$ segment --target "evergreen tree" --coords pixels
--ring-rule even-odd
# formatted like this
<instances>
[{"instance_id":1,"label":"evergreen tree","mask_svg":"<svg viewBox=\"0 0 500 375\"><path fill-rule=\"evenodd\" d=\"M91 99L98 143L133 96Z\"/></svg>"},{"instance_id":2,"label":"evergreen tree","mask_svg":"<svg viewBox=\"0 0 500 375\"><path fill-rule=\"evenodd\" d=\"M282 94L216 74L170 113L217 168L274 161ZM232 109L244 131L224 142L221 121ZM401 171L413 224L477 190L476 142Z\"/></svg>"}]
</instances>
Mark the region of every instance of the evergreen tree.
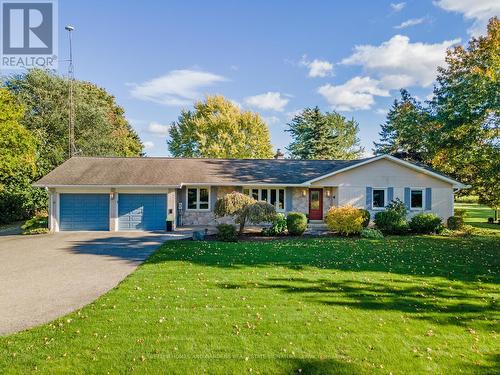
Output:
<instances>
[{"instance_id":1,"label":"evergreen tree","mask_svg":"<svg viewBox=\"0 0 500 375\"><path fill-rule=\"evenodd\" d=\"M294 117L288 125L287 131L291 134L293 140L287 148L292 158L305 159L343 159L347 160L359 158L364 150L360 147L358 135L359 127L357 123L354 119L348 120L341 115L335 112L327 112L323 114L317 106L313 108L306 108L299 114Z\"/></svg>"}]
</instances>

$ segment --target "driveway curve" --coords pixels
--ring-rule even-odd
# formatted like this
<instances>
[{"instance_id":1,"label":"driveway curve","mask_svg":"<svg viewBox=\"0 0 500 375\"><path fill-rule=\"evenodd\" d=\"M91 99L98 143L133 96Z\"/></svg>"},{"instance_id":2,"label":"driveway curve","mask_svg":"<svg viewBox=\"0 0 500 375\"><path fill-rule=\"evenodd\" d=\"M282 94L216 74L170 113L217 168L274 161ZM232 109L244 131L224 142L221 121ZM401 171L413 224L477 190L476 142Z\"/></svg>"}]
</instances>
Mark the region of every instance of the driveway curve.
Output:
<instances>
[{"instance_id":1,"label":"driveway curve","mask_svg":"<svg viewBox=\"0 0 500 375\"><path fill-rule=\"evenodd\" d=\"M184 238L187 234L176 234L133 232L66 232L43 235L29 236L14 235L0 236L0 336L32 327L50 321L84 306L114 287L129 274L159 246L166 240Z\"/></svg>"}]
</instances>

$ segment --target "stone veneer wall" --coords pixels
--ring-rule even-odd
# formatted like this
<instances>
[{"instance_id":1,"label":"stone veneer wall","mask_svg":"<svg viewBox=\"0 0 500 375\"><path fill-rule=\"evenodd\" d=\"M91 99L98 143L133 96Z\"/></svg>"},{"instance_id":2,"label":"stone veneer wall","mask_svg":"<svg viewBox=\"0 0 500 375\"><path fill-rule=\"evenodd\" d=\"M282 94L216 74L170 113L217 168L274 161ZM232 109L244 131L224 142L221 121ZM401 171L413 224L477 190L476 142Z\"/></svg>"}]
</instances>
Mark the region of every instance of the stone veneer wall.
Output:
<instances>
[{"instance_id":1,"label":"stone veneer wall","mask_svg":"<svg viewBox=\"0 0 500 375\"><path fill-rule=\"evenodd\" d=\"M183 211L182 222L184 226L211 226L216 225L222 223L227 223L234 224L233 218L227 217L216 219L212 211ZM238 191L238 188L235 186L218 186L217 189L217 199L225 195L234 191ZM210 208L213 210L213 207Z\"/></svg>"},{"instance_id":2,"label":"stone veneer wall","mask_svg":"<svg viewBox=\"0 0 500 375\"><path fill-rule=\"evenodd\" d=\"M293 194L292 197L293 202L292 204L293 206L291 211L297 212L301 212L307 214L309 213L309 192L307 188L302 188L298 188L296 187L292 189ZM323 215L327 215L326 214L330 207L335 206L337 201L337 188L333 187L334 188L323 188ZM327 196L327 190L330 189L330 197ZM304 189L305 189L306 193L305 197L303 194Z\"/></svg>"}]
</instances>

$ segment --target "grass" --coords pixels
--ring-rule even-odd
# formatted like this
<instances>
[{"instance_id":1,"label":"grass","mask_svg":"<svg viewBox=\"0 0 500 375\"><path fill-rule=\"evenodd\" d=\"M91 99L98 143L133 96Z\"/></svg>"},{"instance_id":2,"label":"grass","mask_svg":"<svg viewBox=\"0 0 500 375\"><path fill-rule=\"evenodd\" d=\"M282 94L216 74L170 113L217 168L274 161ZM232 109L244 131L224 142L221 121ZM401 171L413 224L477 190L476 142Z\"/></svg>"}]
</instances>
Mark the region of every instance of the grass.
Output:
<instances>
[{"instance_id":1,"label":"grass","mask_svg":"<svg viewBox=\"0 0 500 375\"><path fill-rule=\"evenodd\" d=\"M500 224L488 224L488 217L494 217L494 210L486 206L472 203L456 203L454 208L466 209L466 215L464 219L466 223L480 229L488 230L491 234L495 234L500 235Z\"/></svg>"},{"instance_id":2,"label":"grass","mask_svg":"<svg viewBox=\"0 0 500 375\"><path fill-rule=\"evenodd\" d=\"M83 309L48 324L11 336L0 338L0 373L70 373L74 374L119 373L247 373L422 374L494 373L499 367L498 306L500 271L500 244L497 236L459 238L416 236L412 237L392 237L382 240L346 239L335 238L232 243L183 241L167 243L136 271L114 289Z\"/></svg>"}]
</instances>

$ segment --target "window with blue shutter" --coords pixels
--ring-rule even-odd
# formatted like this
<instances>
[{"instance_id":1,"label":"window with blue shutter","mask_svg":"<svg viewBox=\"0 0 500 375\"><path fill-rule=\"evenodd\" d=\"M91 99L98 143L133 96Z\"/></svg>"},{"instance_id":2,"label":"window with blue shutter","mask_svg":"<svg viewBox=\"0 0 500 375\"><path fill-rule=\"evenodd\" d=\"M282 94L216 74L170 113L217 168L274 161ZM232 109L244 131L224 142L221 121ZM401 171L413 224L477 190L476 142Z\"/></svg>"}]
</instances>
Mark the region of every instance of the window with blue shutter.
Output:
<instances>
[{"instance_id":1,"label":"window with blue shutter","mask_svg":"<svg viewBox=\"0 0 500 375\"><path fill-rule=\"evenodd\" d=\"M372 209L372 187L366 187L366 207L368 210Z\"/></svg>"},{"instance_id":2,"label":"window with blue shutter","mask_svg":"<svg viewBox=\"0 0 500 375\"><path fill-rule=\"evenodd\" d=\"M425 209L428 210L432 210L432 189L430 188L426 188L425 191Z\"/></svg>"},{"instance_id":3,"label":"window with blue shutter","mask_svg":"<svg viewBox=\"0 0 500 375\"><path fill-rule=\"evenodd\" d=\"M410 210L411 208L411 188L409 187L405 187L404 192L404 203L407 209Z\"/></svg>"}]
</instances>

